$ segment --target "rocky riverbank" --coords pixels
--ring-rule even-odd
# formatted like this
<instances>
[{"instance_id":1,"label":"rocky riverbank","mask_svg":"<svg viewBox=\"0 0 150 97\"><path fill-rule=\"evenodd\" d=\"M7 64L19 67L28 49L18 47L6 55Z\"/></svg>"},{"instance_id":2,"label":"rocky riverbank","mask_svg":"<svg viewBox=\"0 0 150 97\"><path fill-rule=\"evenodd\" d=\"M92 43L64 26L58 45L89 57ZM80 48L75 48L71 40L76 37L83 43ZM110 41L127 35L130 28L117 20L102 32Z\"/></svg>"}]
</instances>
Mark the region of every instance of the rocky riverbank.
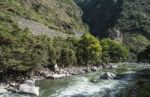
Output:
<instances>
[{"instance_id":1,"label":"rocky riverbank","mask_svg":"<svg viewBox=\"0 0 150 97\"><path fill-rule=\"evenodd\" d=\"M83 66L75 67L59 68L55 68L55 70L52 70L48 68L43 68L34 72L34 73L29 76L32 76L28 79L24 77L23 79L21 76L22 81L21 82L19 81L20 82L13 80L15 81L10 81L10 80L6 82L1 82L0 85L0 95L1 95L10 91L13 92L20 93L31 94L37 96L39 96L39 87L35 86L35 81L40 81L46 79L56 79L60 78L69 77L73 75L83 74L86 73L98 71L100 69L107 68L100 65L96 65L98 66L87 66L89 67ZM111 68L114 66L109 66L109 68Z\"/></svg>"},{"instance_id":2,"label":"rocky riverbank","mask_svg":"<svg viewBox=\"0 0 150 97\"><path fill-rule=\"evenodd\" d=\"M3 94L9 92L9 91L18 93L29 94L34 95L38 97L39 95L39 87L37 87L35 86L35 82L30 80L26 80L22 83L12 82L13 83L6 84L4 83L0 85L0 94Z\"/></svg>"},{"instance_id":3,"label":"rocky riverbank","mask_svg":"<svg viewBox=\"0 0 150 97\"><path fill-rule=\"evenodd\" d=\"M90 66L86 67L84 66L72 67L60 68L56 68L53 70L47 69L49 68L44 68L39 71L36 71L34 75L31 79L38 81L40 80L47 79L56 79L60 78L69 77L73 75L85 74L86 73L98 71L98 70L103 69L103 66L101 65L97 65L99 66Z\"/></svg>"},{"instance_id":4,"label":"rocky riverbank","mask_svg":"<svg viewBox=\"0 0 150 97\"><path fill-rule=\"evenodd\" d=\"M9 81L9 83L1 83L0 88L0 94L7 93L7 92L11 91L19 93L24 93L31 94L37 96L39 95L39 87L38 87L34 85L35 81L38 81L46 79L56 79L60 78L69 77L73 75L76 75L88 73L97 71L101 69L108 68L118 68L118 66L123 65L127 65L125 64L129 65L129 63L111 63L107 65L85 66L73 67L60 68L56 66L57 67L53 69L55 70L52 70L48 68L42 68L44 69L36 70L33 74L29 75L32 77L28 78L20 78L24 80L21 82L13 81Z\"/></svg>"},{"instance_id":5,"label":"rocky riverbank","mask_svg":"<svg viewBox=\"0 0 150 97\"><path fill-rule=\"evenodd\" d=\"M7 82L1 83L0 88L0 92L1 90L0 94L6 93L10 91L16 92L18 93L22 93L31 94L37 96L39 96L39 87L36 87L34 83L37 81L40 81L46 79L57 79L67 77L69 77L73 75L85 74L86 73L95 72L101 69L108 68L117 68L119 64L120 65L122 64L111 63L110 64L91 66L81 66L75 67L75 66L63 68L59 68L58 66L54 66L54 68L52 70L48 68L44 68L34 71L34 73L30 75L30 78L26 77L21 77L19 78L23 80L21 81L9 81L6 83Z\"/></svg>"}]
</instances>

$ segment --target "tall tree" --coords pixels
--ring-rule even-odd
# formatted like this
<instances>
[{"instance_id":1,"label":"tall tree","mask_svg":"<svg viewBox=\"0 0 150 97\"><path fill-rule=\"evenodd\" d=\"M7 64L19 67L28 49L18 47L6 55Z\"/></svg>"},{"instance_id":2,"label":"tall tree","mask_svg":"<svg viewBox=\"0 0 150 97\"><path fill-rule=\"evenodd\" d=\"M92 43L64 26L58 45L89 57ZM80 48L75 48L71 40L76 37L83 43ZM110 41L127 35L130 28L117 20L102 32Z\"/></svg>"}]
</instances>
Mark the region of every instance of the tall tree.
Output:
<instances>
[{"instance_id":1,"label":"tall tree","mask_svg":"<svg viewBox=\"0 0 150 97\"><path fill-rule=\"evenodd\" d=\"M101 52L102 50L99 40L95 38L95 37L88 33L84 34L81 38L81 39L78 44L78 53L77 51L78 60L80 63L81 64L87 65L90 64L96 64L97 59L101 56Z\"/></svg>"}]
</instances>

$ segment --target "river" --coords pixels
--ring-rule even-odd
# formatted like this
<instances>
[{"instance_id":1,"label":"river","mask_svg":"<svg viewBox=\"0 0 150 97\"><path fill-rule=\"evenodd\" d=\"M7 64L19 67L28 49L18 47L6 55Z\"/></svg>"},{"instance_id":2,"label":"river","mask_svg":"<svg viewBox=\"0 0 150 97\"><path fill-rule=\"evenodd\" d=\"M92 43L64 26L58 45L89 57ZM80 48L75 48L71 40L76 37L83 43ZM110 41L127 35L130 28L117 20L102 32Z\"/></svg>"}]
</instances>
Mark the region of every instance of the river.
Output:
<instances>
[{"instance_id":1,"label":"river","mask_svg":"<svg viewBox=\"0 0 150 97\"><path fill-rule=\"evenodd\" d=\"M100 70L96 72L90 73L87 74L74 76L66 78L53 80L46 80L38 82L36 85L40 87L40 97L127 97L128 91L130 88L134 87L135 84L139 78L136 72L145 69L150 68L150 65L144 65L137 64L139 65L129 65L121 66L117 69L106 69ZM99 79L100 75L105 72L109 72L117 74L117 77L119 78L112 80L105 80ZM5 94L0 96L1 97L32 97L34 96L28 95L24 95L13 93L10 92L10 93ZM145 97L147 96L142 96ZM141 77L140 79L142 79Z\"/></svg>"}]
</instances>

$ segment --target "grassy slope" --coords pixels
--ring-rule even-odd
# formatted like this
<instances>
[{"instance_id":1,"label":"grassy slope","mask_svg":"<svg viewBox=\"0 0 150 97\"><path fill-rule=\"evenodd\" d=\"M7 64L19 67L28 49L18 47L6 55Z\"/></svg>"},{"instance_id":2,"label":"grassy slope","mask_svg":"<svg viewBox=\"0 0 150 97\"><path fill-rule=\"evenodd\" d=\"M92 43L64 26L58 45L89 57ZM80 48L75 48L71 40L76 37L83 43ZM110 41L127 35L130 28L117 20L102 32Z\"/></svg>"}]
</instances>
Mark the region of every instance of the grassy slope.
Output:
<instances>
[{"instance_id":1,"label":"grassy slope","mask_svg":"<svg viewBox=\"0 0 150 97\"><path fill-rule=\"evenodd\" d=\"M81 16L82 16L81 11L72 0L1 0L0 5L0 13L2 14L6 14L10 16L19 16L24 18L33 20L41 23L44 24L50 28L55 30L67 33L73 34L74 31L82 32L86 32L87 31L87 27L85 25L82 21Z\"/></svg>"}]
</instances>

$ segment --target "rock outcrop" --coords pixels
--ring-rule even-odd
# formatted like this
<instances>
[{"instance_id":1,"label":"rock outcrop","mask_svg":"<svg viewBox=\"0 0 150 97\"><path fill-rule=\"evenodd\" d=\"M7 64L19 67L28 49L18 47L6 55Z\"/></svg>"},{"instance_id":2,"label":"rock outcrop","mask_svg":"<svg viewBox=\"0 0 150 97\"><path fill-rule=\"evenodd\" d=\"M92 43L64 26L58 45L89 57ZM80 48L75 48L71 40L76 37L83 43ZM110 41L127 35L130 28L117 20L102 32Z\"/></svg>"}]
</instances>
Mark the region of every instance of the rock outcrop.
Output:
<instances>
[{"instance_id":1,"label":"rock outcrop","mask_svg":"<svg viewBox=\"0 0 150 97\"><path fill-rule=\"evenodd\" d=\"M9 92L4 88L6 87L0 86L0 94L3 94Z\"/></svg>"},{"instance_id":2,"label":"rock outcrop","mask_svg":"<svg viewBox=\"0 0 150 97\"><path fill-rule=\"evenodd\" d=\"M36 96L39 96L39 87L37 87L33 84L36 82L30 80L26 80L25 83L19 85L19 92L21 93L32 94Z\"/></svg>"},{"instance_id":3,"label":"rock outcrop","mask_svg":"<svg viewBox=\"0 0 150 97\"><path fill-rule=\"evenodd\" d=\"M21 84L20 83L19 88L20 93L23 93L32 94L36 96L39 96L39 87L33 86L26 84Z\"/></svg>"},{"instance_id":4,"label":"rock outcrop","mask_svg":"<svg viewBox=\"0 0 150 97\"><path fill-rule=\"evenodd\" d=\"M104 79L114 79L116 76L114 73L106 72L99 78Z\"/></svg>"}]
</instances>

